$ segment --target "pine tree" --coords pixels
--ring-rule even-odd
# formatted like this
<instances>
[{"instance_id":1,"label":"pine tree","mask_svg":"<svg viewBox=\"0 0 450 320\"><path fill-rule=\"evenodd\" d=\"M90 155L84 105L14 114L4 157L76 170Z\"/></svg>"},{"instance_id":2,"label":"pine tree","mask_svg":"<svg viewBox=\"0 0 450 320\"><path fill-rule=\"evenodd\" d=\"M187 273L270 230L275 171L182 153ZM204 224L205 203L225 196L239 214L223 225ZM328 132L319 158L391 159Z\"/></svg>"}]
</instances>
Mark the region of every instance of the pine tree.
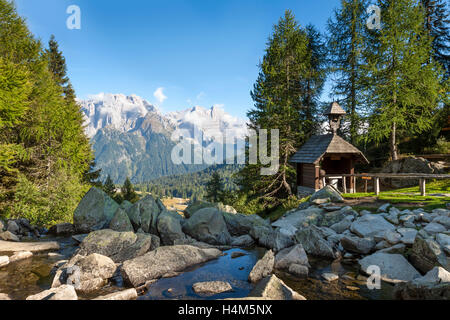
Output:
<instances>
[{"instance_id":1,"label":"pine tree","mask_svg":"<svg viewBox=\"0 0 450 320\"><path fill-rule=\"evenodd\" d=\"M103 190L112 198L114 198L116 194L116 188L109 174L103 186Z\"/></svg>"},{"instance_id":2,"label":"pine tree","mask_svg":"<svg viewBox=\"0 0 450 320\"><path fill-rule=\"evenodd\" d=\"M322 89L325 75L323 68L322 54L323 50L319 36L313 28L303 29L298 25L291 11L286 11L284 17L274 26L273 33L269 38L264 58L260 66L260 72L251 95L255 105L247 114L250 121L249 128L256 131L260 129L279 129L279 144L280 166L278 172L272 176L264 176L260 175L261 164L253 165L247 165L239 173L237 177L237 183L242 187L242 191L263 202L263 206L276 205L281 199L293 195L292 186L295 180L295 171L289 162L290 158L303 143L316 131L315 110L319 95ZM268 149L271 150L269 135L268 140ZM313 38L318 40L313 42Z\"/></svg>"},{"instance_id":3,"label":"pine tree","mask_svg":"<svg viewBox=\"0 0 450 320\"><path fill-rule=\"evenodd\" d=\"M339 100L341 105L346 110L350 120L350 139L353 144L357 143L360 120L359 111L362 107L364 94L363 76L363 70L360 66L364 63L362 54L365 48L366 39L365 12L367 5L367 1L363 0L341 0L341 8L334 10L334 17L329 19L327 25L327 29L329 34L327 43L330 66L330 70L332 77L332 93L335 100Z\"/></svg>"},{"instance_id":4,"label":"pine tree","mask_svg":"<svg viewBox=\"0 0 450 320\"><path fill-rule=\"evenodd\" d=\"M406 135L421 132L431 127L432 115L443 92L440 83L442 77L438 73L439 68L432 60L430 64L431 39L424 27L424 15L422 9L412 0L399 0L393 1L379 0L378 4L381 9L382 30L371 31L370 48L364 52L368 63L365 68L369 86L368 100L373 107L372 113L369 120L368 140L379 142L389 139L391 160L398 160L398 138L401 134Z\"/></svg>"},{"instance_id":5,"label":"pine tree","mask_svg":"<svg viewBox=\"0 0 450 320\"><path fill-rule=\"evenodd\" d=\"M215 203L220 201L223 190L223 187L219 173L215 172L212 176L210 181L206 184L207 199Z\"/></svg>"},{"instance_id":6,"label":"pine tree","mask_svg":"<svg viewBox=\"0 0 450 320\"><path fill-rule=\"evenodd\" d=\"M450 75L450 31L449 22L450 24L449 13L447 12L446 3L442 0L420 0L425 10L425 27L432 39L433 56L436 62L437 62L445 69L445 79L448 79Z\"/></svg>"},{"instance_id":7,"label":"pine tree","mask_svg":"<svg viewBox=\"0 0 450 320\"><path fill-rule=\"evenodd\" d=\"M123 199L133 203L139 200L139 196L137 194L134 189L134 187L129 178L127 177L125 181L121 190L121 192Z\"/></svg>"}]
</instances>

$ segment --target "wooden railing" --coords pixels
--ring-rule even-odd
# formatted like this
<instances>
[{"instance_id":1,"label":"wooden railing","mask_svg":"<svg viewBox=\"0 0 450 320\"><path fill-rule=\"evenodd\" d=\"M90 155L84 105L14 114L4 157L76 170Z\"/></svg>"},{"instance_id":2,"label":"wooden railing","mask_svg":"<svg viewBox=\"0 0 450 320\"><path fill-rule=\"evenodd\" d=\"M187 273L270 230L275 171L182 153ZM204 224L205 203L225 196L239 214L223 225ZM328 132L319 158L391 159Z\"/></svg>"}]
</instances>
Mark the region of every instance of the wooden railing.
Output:
<instances>
[{"instance_id":1,"label":"wooden railing","mask_svg":"<svg viewBox=\"0 0 450 320\"><path fill-rule=\"evenodd\" d=\"M367 193L367 181L373 180L374 186L374 191L377 196L380 194L380 179L388 178L395 179L419 179L419 186L420 192L422 196L426 196L426 180L443 179L450 179L450 175L446 174L427 174L405 173L401 174L379 173L366 174L344 174L326 175L321 177L323 186L327 185L326 179L342 180L342 185L344 193L347 193L346 178L353 179L353 186L352 192L356 194L356 179L359 178L365 180L365 190Z\"/></svg>"}]
</instances>

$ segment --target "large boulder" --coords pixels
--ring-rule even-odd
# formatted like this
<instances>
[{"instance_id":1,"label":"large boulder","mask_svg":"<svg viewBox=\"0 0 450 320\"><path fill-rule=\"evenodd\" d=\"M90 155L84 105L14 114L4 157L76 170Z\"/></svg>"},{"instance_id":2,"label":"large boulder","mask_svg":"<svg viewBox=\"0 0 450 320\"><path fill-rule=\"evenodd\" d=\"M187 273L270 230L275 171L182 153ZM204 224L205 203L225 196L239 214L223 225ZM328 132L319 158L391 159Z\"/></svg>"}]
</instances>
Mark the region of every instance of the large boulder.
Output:
<instances>
[{"instance_id":1,"label":"large boulder","mask_svg":"<svg viewBox=\"0 0 450 320\"><path fill-rule=\"evenodd\" d=\"M450 271L450 263L449 259L444 252L440 246L437 242L431 239L425 239L420 236L416 236L410 255L410 260L413 265L419 270L424 273L426 273L431 270L435 267L442 267L448 271Z\"/></svg>"},{"instance_id":2,"label":"large boulder","mask_svg":"<svg viewBox=\"0 0 450 320\"><path fill-rule=\"evenodd\" d=\"M206 208L216 208L218 207L217 204L212 203L204 201L199 201L196 201L188 205L186 209L183 212L185 218L190 218L193 214L201 209Z\"/></svg>"},{"instance_id":3,"label":"large boulder","mask_svg":"<svg viewBox=\"0 0 450 320\"><path fill-rule=\"evenodd\" d=\"M136 232L140 229L147 233L151 233L157 235L157 220L160 213L166 210L162 203L154 198L153 196L147 195L146 197L140 200L133 205L127 212L129 218Z\"/></svg>"},{"instance_id":4,"label":"large boulder","mask_svg":"<svg viewBox=\"0 0 450 320\"><path fill-rule=\"evenodd\" d=\"M441 267L435 267L424 276L407 283L397 284L394 291L394 298L402 300L450 300L450 273Z\"/></svg>"},{"instance_id":5,"label":"large boulder","mask_svg":"<svg viewBox=\"0 0 450 320\"><path fill-rule=\"evenodd\" d=\"M403 255L397 254L390 254L381 252L377 252L358 261L363 272L367 274L371 274L370 269L371 266L377 266L380 268L381 276L380 274L381 279L387 282L394 283L405 281L411 281L421 276L419 272L409 263Z\"/></svg>"},{"instance_id":6,"label":"large boulder","mask_svg":"<svg viewBox=\"0 0 450 320\"><path fill-rule=\"evenodd\" d=\"M314 226L310 226L299 230L295 235L296 243L301 244L307 253L308 254L318 257L321 257L331 259L335 259L336 255L333 250L329 243L324 238L323 234L320 229Z\"/></svg>"},{"instance_id":7,"label":"large boulder","mask_svg":"<svg viewBox=\"0 0 450 320\"><path fill-rule=\"evenodd\" d=\"M296 229L292 231L285 228L278 228L274 230L271 226L256 226L250 230L250 235L257 241L259 245L268 249L272 249L276 252L291 246L295 244L294 236Z\"/></svg>"},{"instance_id":8,"label":"large boulder","mask_svg":"<svg viewBox=\"0 0 450 320\"><path fill-rule=\"evenodd\" d=\"M398 160L392 161L388 163L382 168L381 173L414 173L418 174L422 173L427 174L438 174L443 173L441 169L433 163L423 158L419 157L409 157ZM388 184L395 188L401 188L406 187L417 186L419 182L418 179L387 179L383 179L383 183Z\"/></svg>"},{"instance_id":9,"label":"large boulder","mask_svg":"<svg viewBox=\"0 0 450 320\"><path fill-rule=\"evenodd\" d=\"M334 202L343 202L344 200L342 196L336 189L331 186L328 185L315 193L311 196L310 201L311 202L312 202L318 199L329 199L329 201Z\"/></svg>"},{"instance_id":10,"label":"large boulder","mask_svg":"<svg viewBox=\"0 0 450 320\"><path fill-rule=\"evenodd\" d=\"M300 243L291 247L282 250L276 254L275 259L275 268L281 270L289 270L290 266L294 264L298 265L309 266L308 258L306 253L304 249Z\"/></svg>"},{"instance_id":11,"label":"large boulder","mask_svg":"<svg viewBox=\"0 0 450 320\"><path fill-rule=\"evenodd\" d=\"M269 226L269 223L259 216L255 214L251 215L238 214L234 214L226 212L222 212L224 218L229 232L233 236L240 236L249 234L250 230L255 227L260 226Z\"/></svg>"},{"instance_id":12,"label":"large boulder","mask_svg":"<svg viewBox=\"0 0 450 320\"><path fill-rule=\"evenodd\" d=\"M119 205L103 191L93 187L89 191L83 198L76 209L73 217L75 229L79 233L87 233L107 227L113 218L115 213L119 207Z\"/></svg>"},{"instance_id":13,"label":"large boulder","mask_svg":"<svg viewBox=\"0 0 450 320\"><path fill-rule=\"evenodd\" d=\"M9 231L5 231L0 233L0 240L7 241L19 242L20 240L18 236L13 233Z\"/></svg>"},{"instance_id":14,"label":"large boulder","mask_svg":"<svg viewBox=\"0 0 450 320\"><path fill-rule=\"evenodd\" d=\"M74 234L75 230L75 228L73 224L69 223L63 223L52 226L49 230L48 233L56 236L70 236Z\"/></svg>"},{"instance_id":15,"label":"large boulder","mask_svg":"<svg viewBox=\"0 0 450 320\"><path fill-rule=\"evenodd\" d=\"M134 231L133 227L126 212L121 208L118 208L114 215L114 216L109 225L109 229L121 232Z\"/></svg>"},{"instance_id":16,"label":"large boulder","mask_svg":"<svg viewBox=\"0 0 450 320\"><path fill-rule=\"evenodd\" d=\"M230 244L231 240L230 232L229 234L226 223L222 214L218 209L212 208L203 208L194 213L190 218L186 220L183 226L183 231L190 236L200 241L215 245L225 245Z\"/></svg>"},{"instance_id":17,"label":"large boulder","mask_svg":"<svg viewBox=\"0 0 450 320\"><path fill-rule=\"evenodd\" d=\"M296 292L287 286L282 280L278 278L274 275L272 275L265 278L257 284L255 288L251 292L249 296L252 297L249 299L258 298L264 298L272 300L306 300L306 298Z\"/></svg>"},{"instance_id":18,"label":"large boulder","mask_svg":"<svg viewBox=\"0 0 450 320\"><path fill-rule=\"evenodd\" d=\"M371 238L361 238L349 236L345 236L341 238L340 242L343 248L348 251L355 253L362 254L367 254L371 252L375 247L376 246L376 242Z\"/></svg>"},{"instance_id":19,"label":"large boulder","mask_svg":"<svg viewBox=\"0 0 450 320\"><path fill-rule=\"evenodd\" d=\"M273 227L286 228L291 228L293 227L297 229L309 226L310 225L318 225L320 220L321 220L326 211L324 209L315 207L309 207L309 208L302 210L290 212L284 216L273 223L272 224Z\"/></svg>"},{"instance_id":20,"label":"large boulder","mask_svg":"<svg viewBox=\"0 0 450 320\"><path fill-rule=\"evenodd\" d=\"M89 255L93 253L97 253L111 258L114 262L119 263L143 255L151 249L152 243L152 237L147 234L136 234L132 232L119 232L108 229L91 232L83 241L80 245L80 249L79 254L84 255Z\"/></svg>"},{"instance_id":21,"label":"large boulder","mask_svg":"<svg viewBox=\"0 0 450 320\"><path fill-rule=\"evenodd\" d=\"M58 270L55 276L52 284L52 288L57 288L64 284L68 284L73 285L78 292L85 293L89 293L97 290L104 286L110 278L112 278L115 273L117 268L113 260L105 256L94 253L87 256L76 255L67 263Z\"/></svg>"},{"instance_id":22,"label":"large boulder","mask_svg":"<svg viewBox=\"0 0 450 320\"><path fill-rule=\"evenodd\" d=\"M78 300L78 296L77 295L74 287L70 285L63 285L61 286L56 288L52 288L34 295L32 295L26 298L26 300L65 300L63 301L72 300Z\"/></svg>"},{"instance_id":23,"label":"large boulder","mask_svg":"<svg viewBox=\"0 0 450 320\"><path fill-rule=\"evenodd\" d=\"M220 250L212 248L206 249L201 249L197 247L186 245L176 245L174 246L164 246L159 248L144 255L124 262L122 267L121 272L125 280L135 287L142 285L148 281L158 279L167 274L181 272L189 267L218 258L222 253Z\"/></svg>"},{"instance_id":24,"label":"large boulder","mask_svg":"<svg viewBox=\"0 0 450 320\"><path fill-rule=\"evenodd\" d=\"M171 211L165 211L159 215L157 223L157 228L160 235L161 240L164 245L173 245L175 241L185 239L185 235L182 230L181 222L182 218L178 213Z\"/></svg>"},{"instance_id":25,"label":"large boulder","mask_svg":"<svg viewBox=\"0 0 450 320\"><path fill-rule=\"evenodd\" d=\"M386 231L395 231L396 227L392 224L387 221L380 215L371 214L367 214L361 217L360 217L353 222L350 228L351 231L359 236L364 238L375 237L379 237L383 238Z\"/></svg>"},{"instance_id":26,"label":"large boulder","mask_svg":"<svg viewBox=\"0 0 450 320\"><path fill-rule=\"evenodd\" d=\"M265 254L262 259L259 260L255 265L250 273L248 278L250 282L255 283L268 276L271 275L274 267L275 261L274 252L270 250L265 253Z\"/></svg>"},{"instance_id":27,"label":"large boulder","mask_svg":"<svg viewBox=\"0 0 450 320\"><path fill-rule=\"evenodd\" d=\"M0 252L11 253L22 251L29 251L34 253L39 252L52 251L56 251L60 249L60 246L58 242L54 241L30 242L12 242L0 241Z\"/></svg>"}]
</instances>

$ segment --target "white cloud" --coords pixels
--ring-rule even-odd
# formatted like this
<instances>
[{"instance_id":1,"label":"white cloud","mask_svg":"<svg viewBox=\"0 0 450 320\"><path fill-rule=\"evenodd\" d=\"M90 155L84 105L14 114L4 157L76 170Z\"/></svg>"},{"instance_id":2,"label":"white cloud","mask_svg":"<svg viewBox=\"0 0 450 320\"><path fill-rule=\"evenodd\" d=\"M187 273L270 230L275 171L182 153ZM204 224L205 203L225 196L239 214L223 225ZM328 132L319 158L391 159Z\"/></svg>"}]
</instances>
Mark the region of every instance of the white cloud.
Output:
<instances>
[{"instance_id":1,"label":"white cloud","mask_svg":"<svg viewBox=\"0 0 450 320\"><path fill-rule=\"evenodd\" d=\"M202 98L206 96L205 91L204 93L203 91L199 93L196 98L197 100L201 100Z\"/></svg>"},{"instance_id":2,"label":"white cloud","mask_svg":"<svg viewBox=\"0 0 450 320\"><path fill-rule=\"evenodd\" d=\"M213 104L214 109L215 108L218 108L223 109L225 105L223 104Z\"/></svg>"},{"instance_id":3,"label":"white cloud","mask_svg":"<svg viewBox=\"0 0 450 320\"><path fill-rule=\"evenodd\" d=\"M166 97L163 92L164 88L163 87L159 87L154 93L154 97L161 103L162 103L167 99L167 95Z\"/></svg>"}]
</instances>

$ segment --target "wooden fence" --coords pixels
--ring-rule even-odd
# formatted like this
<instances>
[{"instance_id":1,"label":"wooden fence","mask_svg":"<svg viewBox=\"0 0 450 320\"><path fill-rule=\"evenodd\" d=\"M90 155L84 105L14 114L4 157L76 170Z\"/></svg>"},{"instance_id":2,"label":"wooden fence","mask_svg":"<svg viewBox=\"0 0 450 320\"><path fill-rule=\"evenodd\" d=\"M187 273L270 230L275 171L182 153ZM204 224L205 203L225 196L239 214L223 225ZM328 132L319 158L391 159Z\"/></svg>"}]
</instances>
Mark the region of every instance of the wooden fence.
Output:
<instances>
[{"instance_id":1,"label":"wooden fence","mask_svg":"<svg viewBox=\"0 0 450 320\"><path fill-rule=\"evenodd\" d=\"M350 174L328 175L322 176L322 183L325 187L327 184L326 180L342 180L342 185L344 193L347 193L346 178L353 179L353 186L352 193L356 193L356 179L359 178L365 180L365 190L367 193L367 185L368 181L373 181L374 191L377 196L380 194L380 179L388 178L395 179L419 179L419 186L420 192L422 196L426 196L426 180L443 179L450 179L450 175L446 174L420 174L410 173L398 174L380 173L366 174L362 174Z\"/></svg>"}]
</instances>

